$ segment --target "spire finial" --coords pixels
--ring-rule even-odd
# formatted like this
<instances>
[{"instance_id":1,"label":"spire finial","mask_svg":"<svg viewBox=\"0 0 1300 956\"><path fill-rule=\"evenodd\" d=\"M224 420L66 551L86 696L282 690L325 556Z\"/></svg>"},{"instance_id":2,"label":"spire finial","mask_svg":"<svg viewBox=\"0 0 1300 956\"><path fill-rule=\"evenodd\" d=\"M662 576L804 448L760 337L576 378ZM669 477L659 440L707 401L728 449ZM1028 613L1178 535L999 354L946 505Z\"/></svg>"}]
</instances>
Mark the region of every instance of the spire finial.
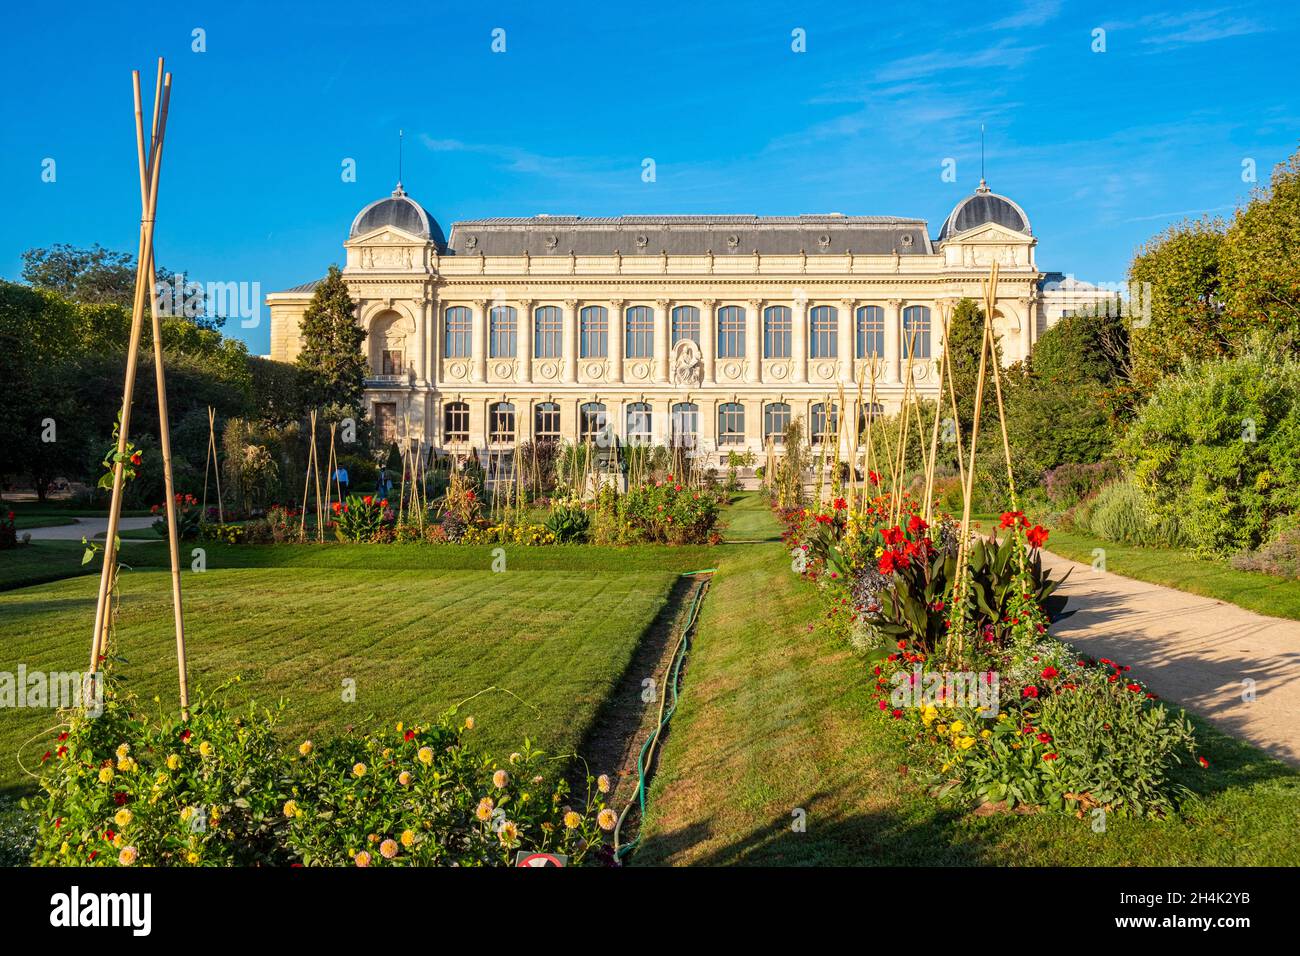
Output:
<instances>
[{"instance_id":1,"label":"spire finial","mask_svg":"<svg viewBox=\"0 0 1300 956\"><path fill-rule=\"evenodd\" d=\"M981 167L981 176L978 191L983 192L989 192L985 176L985 126L982 122L980 129Z\"/></svg>"},{"instance_id":2,"label":"spire finial","mask_svg":"<svg viewBox=\"0 0 1300 956\"><path fill-rule=\"evenodd\" d=\"M393 197L400 197L405 195L404 189L402 183L402 176L403 130L399 128L398 159L398 174L396 187L393 193Z\"/></svg>"}]
</instances>

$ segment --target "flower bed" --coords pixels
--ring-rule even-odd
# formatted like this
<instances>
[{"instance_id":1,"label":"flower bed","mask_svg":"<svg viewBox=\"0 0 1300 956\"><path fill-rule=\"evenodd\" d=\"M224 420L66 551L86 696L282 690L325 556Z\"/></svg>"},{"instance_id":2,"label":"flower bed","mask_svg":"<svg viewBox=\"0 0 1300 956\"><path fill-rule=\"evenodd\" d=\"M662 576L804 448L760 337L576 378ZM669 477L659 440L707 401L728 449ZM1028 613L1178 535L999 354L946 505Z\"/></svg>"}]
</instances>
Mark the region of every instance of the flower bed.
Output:
<instances>
[{"instance_id":1,"label":"flower bed","mask_svg":"<svg viewBox=\"0 0 1300 956\"><path fill-rule=\"evenodd\" d=\"M473 741L474 718L457 718L453 709L431 726L414 725L366 734L350 733L317 745L305 740L288 754L273 733L279 711L230 712L214 697L197 697L187 722L150 712L113 677L110 661L100 716L72 715L42 758L42 798L22 802L38 819L33 864L79 866L318 865L510 865L520 850L565 853L572 863L613 861L602 835L614 829L615 815L604 803L608 778L588 778L588 795L574 800L555 763L527 743L502 764L487 756Z\"/></svg>"},{"instance_id":2,"label":"flower bed","mask_svg":"<svg viewBox=\"0 0 1300 956\"><path fill-rule=\"evenodd\" d=\"M1195 742L1188 718L1163 706L1123 664L1082 656L1047 632L1051 617L1064 603L1053 595L1059 583L1043 572L1039 553L1049 534L1017 512L1006 512L991 536L973 535L968 544L967 573L955 581L961 529L948 515L937 515L931 528L911 498L894 507L882 496L855 513L842 498L821 509L780 509L794 568L820 588L828 604L824 623L862 655L874 685L875 714L898 728L932 792L972 803L1043 806L1072 811L1161 816L1174 811L1182 791L1171 776L1174 767L1195 755Z\"/></svg>"}]
</instances>

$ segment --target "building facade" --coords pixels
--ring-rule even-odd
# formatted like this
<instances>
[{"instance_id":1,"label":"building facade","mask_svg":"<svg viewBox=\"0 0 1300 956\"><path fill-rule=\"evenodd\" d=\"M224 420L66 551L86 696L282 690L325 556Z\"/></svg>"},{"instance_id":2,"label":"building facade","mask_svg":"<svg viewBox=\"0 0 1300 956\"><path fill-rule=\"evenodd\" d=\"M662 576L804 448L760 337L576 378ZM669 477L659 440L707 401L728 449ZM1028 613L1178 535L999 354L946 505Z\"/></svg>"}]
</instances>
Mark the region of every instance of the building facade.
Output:
<instances>
[{"instance_id":1,"label":"building facade","mask_svg":"<svg viewBox=\"0 0 1300 956\"><path fill-rule=\"evenodd\" d=\"M604 431L623 441L683 442L724 462L729 451L762 451L793 417L802 417L814 442L834 425L840 387L852 409L860 380L876 383L876 414L899 407L909 369L921 396L935 394L945 315L962 296L982 300L981 281L1000 263L994 322L1006 363L1026 357L1046 322L1034 237L1023 209L982 185L953 210L934 239L923 219L832 214L789 217L721 216L532 217L458 221L446 239L438 223L398 185L392 195L365 206L350 226L343 273L364 327L370 370L365 398L374 421L387 438L417 438L447 452L485 451L535 439L583 441ZM300 321L316 283L268 295L273 359L292 361L299 351Z\"/></svg>"}]
</instances>

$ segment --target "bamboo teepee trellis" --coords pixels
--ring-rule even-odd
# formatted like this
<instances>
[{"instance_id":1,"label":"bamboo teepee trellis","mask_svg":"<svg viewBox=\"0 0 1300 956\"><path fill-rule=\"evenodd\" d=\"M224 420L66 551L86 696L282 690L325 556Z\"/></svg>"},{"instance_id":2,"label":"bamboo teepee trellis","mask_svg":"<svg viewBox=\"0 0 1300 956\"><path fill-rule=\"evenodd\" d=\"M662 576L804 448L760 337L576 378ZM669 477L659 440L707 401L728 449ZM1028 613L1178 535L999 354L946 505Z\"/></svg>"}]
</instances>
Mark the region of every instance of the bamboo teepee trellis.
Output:
<instances>
[{"instance_id":1,"label":"bamboo teepee trellis","mask_svg":"<svg viewBox=\"0 0 1300 956\"><path fill-rule=\"evenodd\" d=\"M107 646L111 616L111 604L117 569L118 535L125 484L125 472L133 398L146 306L150 313L164 478L180 701L183 716L188 716L189 701L183 611L179 562L179 531L177 522L160 312L157 295L153 244L163 150L171 90L171 74L164 72L164 60L159 57L151 130L146 147L139 71L132 71L139 175L142 209L135 285L117 449L114 458L113 481L90 657L90 672L98 672Z\"/></svg>"}]
</instances>

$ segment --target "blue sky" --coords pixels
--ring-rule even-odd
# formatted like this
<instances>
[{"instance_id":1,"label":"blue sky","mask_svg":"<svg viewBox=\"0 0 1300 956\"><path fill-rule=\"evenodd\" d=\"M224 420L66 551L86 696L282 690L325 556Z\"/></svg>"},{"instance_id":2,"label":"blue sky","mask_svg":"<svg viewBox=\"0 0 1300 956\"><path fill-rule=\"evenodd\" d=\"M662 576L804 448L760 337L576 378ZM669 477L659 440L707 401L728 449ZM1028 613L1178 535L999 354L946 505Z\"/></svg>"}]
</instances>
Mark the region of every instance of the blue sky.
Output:
<instances>
[{"instance_id":1,"label":"blue sky","mask_svg":"<svg viewBox=\"0 0 1300 956\"><path fill-rule=\"evenodd\" d=\"M1120 281L1135 246L1174 220L1203 213L1226 215L1249 194L1242 160L1254 159L1261 184L1300 141L1297 65L1300 10L1294 3L1167 4L1135 12L1133 3L822 3L358 4L321 0L310 5L133 3L11 5L0 41L0 277L18 278L22 249L62 242L135 251L139 204L129 70L139 67L151 87L155 56L164 55L175 76L156 239L158 261L202 281L260 282L263 293L315 278L340 257L348 225L362 205L391 191L396 177L396 133L405 129L405 186L441 223L492 215L682 213L883 214L925 217L934 235L952 206L978 184L980 123L987 125L988 183L1024 206L1039 237L1039 266L1096 281ZM269 334L264 313L258 329L226 328L264 353ZM207 52L191 51L193 29L205 30ZM356 160L357 182L342 182L342 162ZM656 182L642 182L642 160L655 159ZM56 182L41 181L44 159L55 159ZM506 53L490 49L496 28L505 30ZM794 29L806 32L806 53L792 51ZM941 179L947 158L956 159L956 183ZM1105 30L1105 53L1092 52L1096 29Z\"/></svg>"}]
</instances>

